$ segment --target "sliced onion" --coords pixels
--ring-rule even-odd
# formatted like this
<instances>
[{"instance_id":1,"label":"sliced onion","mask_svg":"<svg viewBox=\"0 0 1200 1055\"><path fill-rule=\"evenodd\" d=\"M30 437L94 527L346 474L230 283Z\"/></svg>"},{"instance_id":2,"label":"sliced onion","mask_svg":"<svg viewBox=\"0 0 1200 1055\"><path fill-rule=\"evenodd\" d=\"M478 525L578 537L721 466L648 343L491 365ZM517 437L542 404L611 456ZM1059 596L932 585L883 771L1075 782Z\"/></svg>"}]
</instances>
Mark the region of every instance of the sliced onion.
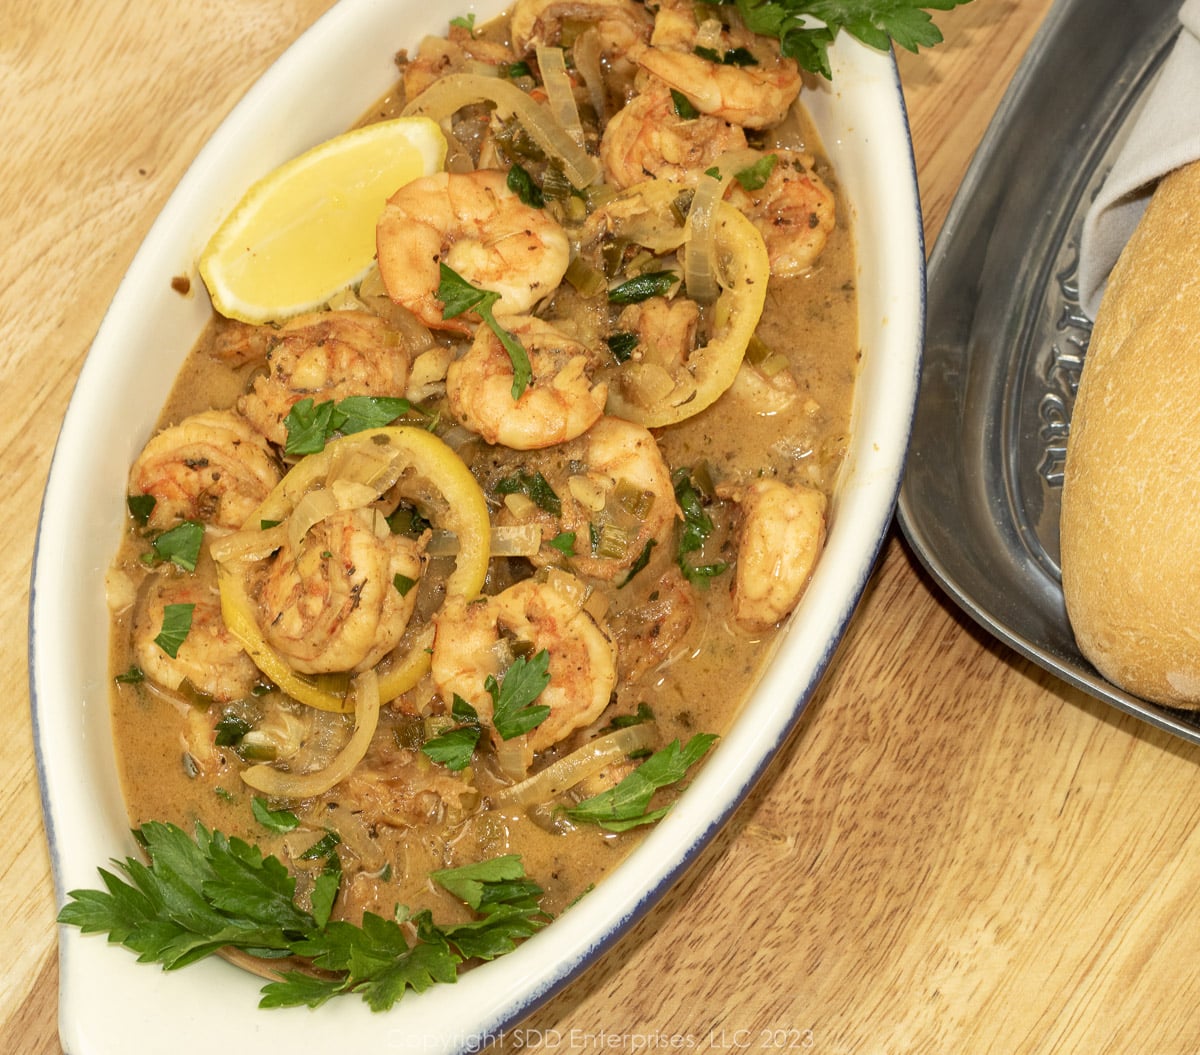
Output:
<instances>
[{"instance_id":1,"label":"sliced onion","mask_svg":"<svg viewBox=\"0 0 1200 1055\"><path fill-rule=\"evenodd\" d=\"M503 525L492 527L490 535L491 541L490 550L491 556L498 557L532 556L538 552L542 539L542 528L537 525ZM433 532L426 550L430 557L445 557L458 555L459 547L457 536L451 532L439 530Z\"/></svg>"},{"instance_id":2,"label":"sliced onion","mask_svg":"<svg viewBox=\"0 0 1200 1055\"><path fill-rule=\"evenodd\" d=\"M215 560L222 563L234 560L262 560L281 547L286 539L286 524L278 524L265 529L245 528L212 541L209 551Z\"/></svg>"},{"instance_id":3,"label":"sliced onion","mask_svg":"<svg viewBox=\"0 0 1200 1055\"><path fill-rule=\"evenodd\" d=\"M376 488L368 484L346 479L337 479L329 487L307 492L300 500L288 521L288 541L292 551L297 551L304 538L313 526L341 511L366 507L379 496Z\"/></svg>"},{"instance_id":4,"label":"sliced onion","mask_svg":"<svg viewBox=\"0 0 1200 1055\"><path fill-rule=\"evenodd\" d=\"M310 798L324 793L349 776L365 755L378 724L380 705L378 678L372 669L356 676L352 684L352 693L354 700L355 726L353 734L345 746L324 769L303 774L289 773L266 764L251 766L242 773L242 780L255 789L275 798L296 799Z\"/></svg>"},{"instance_id":5,"label":"sliced onion","mask_svg":"<svg viewBox=\"0 0 1200 1055\"><path fill-rule=\"evenodd\" d=\"M541 149L559 160L568 179L579 190L598 180L602 170L599 162L588 154L550 113L509 80L464 73L448 76L436 81L406 106L402 115L423 115L441 121L466 106L484 102L494 103L501 118L515 116Z\"/></svg>"},{"instance_id":6,"label":"sliced onion","mask_svg":"<svg viewBox=\"0 0 1200 1055\"><path fill-rule=\"evenodd\" d=\"M651 724L643 723L620 729L592 741L568 755L554 762L529 778L498 793L494 801L497 806L517 806L526 807L549 801L609 765L636 751L648 748L654 743L655 731Z\"/></svg>"},{"instance_id":7,"label":"sliced onion","mask_svg":"<svg viewBox=\"0 0 1200 1055\"><path fill-rule=\"evenodd\" d=\"M554 118L567 132L577 145L583 147L584 133L563 51L560 47L542 45L536 49L536 58L541 71L549 108Z\"/></svg>"},{"instance_id":8,"label":"sliced onion","mask_svg":"<svg viewBox=\"0 0 1200 1055\"><path fill-rule=\"evenodd\" d=\"M688 215L689 236L684 246L684 277L688 296L701 303L712 303L721 291L716 278L714 228L713 219L716 207L724 195L727 179L704 176L698 183Z\"/></svg>"},{"instance_id":9,"label":"sliced onion","mask_svg":"<svg viewBox=\"0 0 1200 1055\"><path fill-rule=\"evenodd\" d=\"M579 72L587 89L591 104L602 124L606 122L608 116L602 58L603 47L598 32L594 26L584 31L575 41L572 48L572 54L575 66Z\"/></svg>"}]
</instances>

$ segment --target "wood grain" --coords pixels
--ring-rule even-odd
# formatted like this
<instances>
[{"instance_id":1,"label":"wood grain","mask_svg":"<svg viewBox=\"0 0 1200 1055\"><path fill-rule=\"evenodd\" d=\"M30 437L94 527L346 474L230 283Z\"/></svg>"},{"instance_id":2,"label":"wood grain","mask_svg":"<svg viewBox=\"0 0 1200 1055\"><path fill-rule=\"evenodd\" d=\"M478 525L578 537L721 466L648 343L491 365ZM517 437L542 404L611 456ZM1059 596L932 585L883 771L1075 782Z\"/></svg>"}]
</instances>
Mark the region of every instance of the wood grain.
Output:
<instances>
[{"instance_id":1,"label":"wood grain","mask_svg":"<svg viewBox=\"0 0 1200 1055\"><path fill-rule=\"evenodd\" d=\"M892 536L838 658L791 740L751 797L685 878L593 968L500 1042L500 1050L589 1051L679 1042L695 1050L810 1050L823 1053L1189 1053L1200 1049L1200 978L1187 967L1200 938L1200 752L1065 687L982 634L942 597L897 536ZM179 176L225 112L279 52L329 5L328 0L229 0L219 5L160 0L155 5L24 0L0 22L0 84L9 103L0 116L6 152L0 207L10 226L0 248L1 415L7 533L0 580L12 602L0 617L10 690L0 716L0 824L8 847L0 866L0 913L7 945L0 991L0 1051L57 1053L55 901L40 818L25 675L28 580L40 498L58 427L89 341L136 247ZM935 50L900 57L930 246L992 114L1051 0L977 0L936 18L947 40Z\"/></svg>"}]
</instances>

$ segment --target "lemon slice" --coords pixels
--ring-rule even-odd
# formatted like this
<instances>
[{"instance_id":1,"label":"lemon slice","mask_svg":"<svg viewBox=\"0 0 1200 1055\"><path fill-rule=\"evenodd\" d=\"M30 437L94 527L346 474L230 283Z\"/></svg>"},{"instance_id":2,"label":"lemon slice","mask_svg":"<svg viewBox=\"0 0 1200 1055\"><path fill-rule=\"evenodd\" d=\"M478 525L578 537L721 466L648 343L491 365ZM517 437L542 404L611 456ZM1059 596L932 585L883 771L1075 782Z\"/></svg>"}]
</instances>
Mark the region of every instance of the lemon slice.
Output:
<instances>
[{"instance_id":1,"label":"lemon slice","mask_svg":"<svg viewBox=\"0 0 1200 1055\"><path fill-rule=\"evenodd\" d=\"M404 183L442 168L448 146L437 122L422 117L404 117L368 125L335 137L290 160L254 184L213 235L199 259L199 269L215 308L224 316L251 323L279 320L323 305L334 294L361 279L374 259L376 224L387 198Z\"/></svg>"}]
</instances>

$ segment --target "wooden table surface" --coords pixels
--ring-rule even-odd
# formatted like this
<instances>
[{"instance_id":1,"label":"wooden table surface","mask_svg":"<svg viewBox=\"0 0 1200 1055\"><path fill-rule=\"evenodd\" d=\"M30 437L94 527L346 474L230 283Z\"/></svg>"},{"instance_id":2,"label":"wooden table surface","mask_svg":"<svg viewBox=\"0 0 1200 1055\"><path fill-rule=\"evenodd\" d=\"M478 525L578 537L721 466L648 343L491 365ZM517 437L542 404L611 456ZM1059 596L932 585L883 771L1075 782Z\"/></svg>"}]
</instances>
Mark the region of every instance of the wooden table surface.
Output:
<instances>
[{"instance_id":1,"label":"wooden table surface","mask_svg":"<svg viewBox=\"0 0 1200 1055\"><path fill-rule=\"evenodd\" d=\"M1179 1053L1200 1051L1200 972L1190 968L1200 940L1200 751L1089 700L984 636L940 594L894 531L845 644L789 745L733 821L665 900L594 967L523 1025L545 1032L542 1050L633 1049L672 1040L695 1049L768 1050L787 1046L824 1053ZM0 715L0 919L5 939L0 994L0 1052L58 1053L55 906L33 756L26 673L28 583L37 511L57 431L83 356L122 274L170 190L221 117L280 51L330 5L330 0L225 0L221 2L14 0L0 20L3 169L0 214L13 221L0 241L0 354L6 538L0 571L8 603L0 617L8 689ZM900 55L930 246L987 123L1051 0L977 0L936 18L947 40L931 52ZM530 1031L504 1045L538 1047Z\"/></svg>"}]
</instances>

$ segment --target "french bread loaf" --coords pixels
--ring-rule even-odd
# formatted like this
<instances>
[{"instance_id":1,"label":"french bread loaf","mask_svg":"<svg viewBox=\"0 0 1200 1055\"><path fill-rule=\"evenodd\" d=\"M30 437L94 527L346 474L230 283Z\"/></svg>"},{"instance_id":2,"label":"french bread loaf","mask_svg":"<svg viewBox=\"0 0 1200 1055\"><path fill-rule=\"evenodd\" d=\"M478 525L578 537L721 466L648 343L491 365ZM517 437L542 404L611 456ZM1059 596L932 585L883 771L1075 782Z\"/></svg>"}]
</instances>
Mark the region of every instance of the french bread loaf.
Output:
<instances>
[{"instance_id":1,"label":"french bread loaf","mask_svg":"<svg viewBox=\"0 0 1200 1055\"><path fill-rule=\"evenodd\" d=\"M1106 679L1139 697L1176 707L1200 709L1200 162L1173 171L1159 184L1136 230L1111 273L1090 338L1070 425L1061 508L1061 572L1067 612L1079 649Z\"/></svg>"}]
</instances>

